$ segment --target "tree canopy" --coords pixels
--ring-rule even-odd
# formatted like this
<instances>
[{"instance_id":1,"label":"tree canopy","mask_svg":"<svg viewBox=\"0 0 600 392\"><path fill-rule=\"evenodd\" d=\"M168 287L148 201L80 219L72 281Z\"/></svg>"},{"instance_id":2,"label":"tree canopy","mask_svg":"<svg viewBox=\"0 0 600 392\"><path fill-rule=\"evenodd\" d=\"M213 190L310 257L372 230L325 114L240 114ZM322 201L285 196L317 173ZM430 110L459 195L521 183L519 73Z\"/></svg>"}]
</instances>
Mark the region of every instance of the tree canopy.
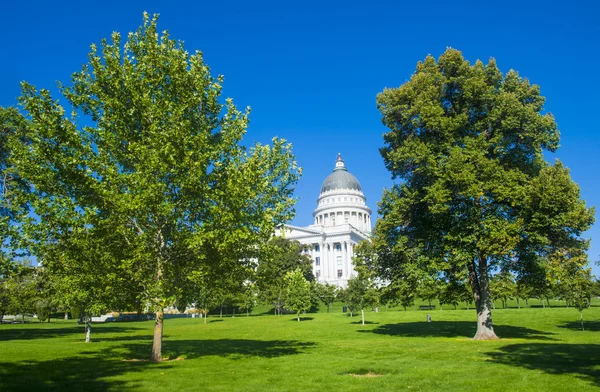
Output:
<instances>
[{"instance_id":1,"label":"tree canopy","mask_svg":"<svg viewBox=\"0 0 600 392\"><path fill-rule=\"evenodd\" d=\"M545 161L543 152L558 149L559 133L554 117L543 110L544 100L539 87L512 70L505 74L499 70L493 58L486 64L478 60L471 65L458 50L448 49L437 60L431 56L420 62L410 80L398 88L386 89L377 96L377 104L388 132L384 134L385 145L381 150L385 165L398 182L384 192L379 210L382 217L377 223L375 241L380 257L380 274L393 280L407 264L444 273L460 268L467 275L474 296L478 317L478 327L475 339L496 339L492 324L489 275L499 269L529 271L559 249L588 247L581 235L593 222L593 212L580 198L578 185L571 180L568 169L559 161L552 165Z\"/></svg>"},{"instance_id":2,"label":"tree canopy","mask_svg":"<svg viewBox=\"0 0 600 392\"><path fill-rule=\"evenodd\" d=\"M48 91L23 82L20 103L28 123L12 141L13 162L22 178L30 185L31 194L28 200L32 213L25 224L35 255L47 265L63 264L94 265L100 257L113 271L135 268L144 300L150 303L157 314L152 359L161 360L162 328L162 308L175 302L179 293L176 284L201 265L210 264L209 256L215 252L222 255L220 261L232 264L249 263L278 226L293 216L293 189L300 173L288 143L275 137L271 145L256 144L249 148L243 140L248 124L249 110L239 111L230 99L221 99L223 77L213 77L200 52L189 54L182 42L171 39L168 32L157 33L157 17L144 14L143 26L128 35L124 42L117 31L98 45L92 45L88 63L72 76L71 84L58 84L67 106L54 99ZM82 246L103 241L104 247L92 247L96 252L87 259L62 256L69 247ZM92 287L102 285L103 276L96 275Z\"/></svg>"}]
</instances>

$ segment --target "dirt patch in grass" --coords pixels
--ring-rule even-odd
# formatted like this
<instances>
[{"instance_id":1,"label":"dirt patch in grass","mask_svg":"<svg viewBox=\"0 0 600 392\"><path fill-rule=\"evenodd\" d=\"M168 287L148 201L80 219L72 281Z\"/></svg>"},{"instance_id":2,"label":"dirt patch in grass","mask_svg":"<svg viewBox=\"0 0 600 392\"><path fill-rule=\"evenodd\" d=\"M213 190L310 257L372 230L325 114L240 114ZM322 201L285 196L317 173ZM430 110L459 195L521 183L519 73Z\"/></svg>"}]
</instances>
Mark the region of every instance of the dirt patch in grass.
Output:
<instances>
[{"instance_id":1,"label":"dirt patch in grass","mask_svg":"<svg viewBox=\"0 0 600 392\"><path fill-rule=\"evenodd\" d=\"M382 376L382 374L372 373L374 372L370 372L363 374L349 373L348 375L353 377L362 378L371 378L378 377Z\"/></svg>"},{"instance_id":2,"label":"dirt patch in grass","mask_svg":"<svg viewBox=\"0 0 600 392\"><path fill-rule=\"evenodd\" d=\"M371 378L383 376L385 374L382 372L369 369L360 369L352 371L351 371L344 374L346 375L358 378Z\"/></svg>"}]
</instances>

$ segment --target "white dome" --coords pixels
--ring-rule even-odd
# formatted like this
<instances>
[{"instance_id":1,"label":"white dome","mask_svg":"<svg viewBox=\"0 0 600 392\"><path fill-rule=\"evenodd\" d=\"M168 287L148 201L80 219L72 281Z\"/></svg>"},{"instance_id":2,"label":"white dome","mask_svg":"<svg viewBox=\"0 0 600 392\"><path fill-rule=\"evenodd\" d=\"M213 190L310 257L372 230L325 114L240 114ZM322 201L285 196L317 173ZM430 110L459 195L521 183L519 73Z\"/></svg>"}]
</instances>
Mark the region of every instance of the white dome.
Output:
<instances>
[{"instance_id":1,"label":"white dome","mask_svg":"<svg viewBox=\"0 0 600 392\"><path fill-rule=\"evenodd\" d=\"M316 225L320 225L328 227L333 226L350 225L363 232L371 232L371 210L366 204L366 200L359 182L357 178L347 171L343 160L340 154L338 154L335 167L332 173L327 176L322 185L320 193L317 202L317 207L313 213Z\"/></svg>"}]
</instances>

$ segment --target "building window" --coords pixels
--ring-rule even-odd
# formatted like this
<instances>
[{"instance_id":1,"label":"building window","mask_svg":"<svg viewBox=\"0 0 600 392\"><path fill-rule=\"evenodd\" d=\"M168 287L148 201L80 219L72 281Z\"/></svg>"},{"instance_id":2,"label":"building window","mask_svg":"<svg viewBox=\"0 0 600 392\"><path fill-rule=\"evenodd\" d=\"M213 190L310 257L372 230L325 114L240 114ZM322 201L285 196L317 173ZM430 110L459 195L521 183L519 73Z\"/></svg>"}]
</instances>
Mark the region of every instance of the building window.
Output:
<instances>
[{"instance_id":1,"label":"building window","mask_svg":"<svg viewBox=\"0 0 600 392\"><path fill-rule=\"evenodd\" d=\"M316 266L320 266L320 257L316 257L315 260L315 262Z\"/></svg>"},{"instance_id":2,"label":"building window","mask_svg":"<svg viewBox=\"0 0 600 392\"><path fill-rule=\"evenodd\" d=\"M338 274L338 278L341 278L342 276L342 269L338 269L337 274Z\"/></svg>"},{"instance_id":3,"label":"building window","mask_svg":"<svg viewBox=\"0 0 600 392\"><path fill-rule=\"evenodd\" d=\"M342 246L341 243L336 243L335 245L335 249L338 251L341 251L342 250Z\"/></svg>"},{"instance_id":4,"label":"building window","mask_svg":"<svg viewBox=\"0 0 600 392\"><path fill-rule=\"evenodd\" d=\"M318 244L314 246L314 250L317 252L321 251L320 250L320 246Z\"/></svg>"},{"instance_id":5,"label":"building window","mask_svg":"<svg viewBox=\"0 0 600 392\"><path fill-rule=\"evenodd\" d=\"M315 277L318 279L320 276L320 270L316 270L315 273Z\"/></svg>"}]
</instances>

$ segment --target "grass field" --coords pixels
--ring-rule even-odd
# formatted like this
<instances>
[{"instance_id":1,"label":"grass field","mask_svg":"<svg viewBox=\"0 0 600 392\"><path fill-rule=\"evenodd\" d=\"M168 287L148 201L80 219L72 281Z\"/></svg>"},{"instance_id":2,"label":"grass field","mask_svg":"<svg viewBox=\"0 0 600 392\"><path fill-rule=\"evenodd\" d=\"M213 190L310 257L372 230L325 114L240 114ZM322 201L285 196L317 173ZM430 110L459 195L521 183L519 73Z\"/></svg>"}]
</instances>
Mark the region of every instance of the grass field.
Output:
<instances>
[{"instance_id":1,"label":"grass field","mask_svg":"<svg viewBox=\"0 0 600 392\"><path fill-rule=\"evenodd\" d=\"M156 390L275 391L318 390L340 391L385 390L536 391L595 390L600 387L600 308L595 307L584 311L586 331L581 331L578 312L571 308L498 309L494 313L495 330L502 340L485 342L469 340L475 331L475 312L463 310L407 311L390 310L366 314L367 325L361 326L359 316L351 318L340 312L307 314L300 323L291 315L277 316L269 315L226 317L211 317L206 325L199 319L174 319L165 321L163 353L169 360L159 364L149 362L153 321L93 325L92 343L84 344L83 327L71 321L53 320L51 324L0 325L0 391L55 390ZM433 322L425 323L426 313L431 314Z\"/></svg>"}]
</instances>

